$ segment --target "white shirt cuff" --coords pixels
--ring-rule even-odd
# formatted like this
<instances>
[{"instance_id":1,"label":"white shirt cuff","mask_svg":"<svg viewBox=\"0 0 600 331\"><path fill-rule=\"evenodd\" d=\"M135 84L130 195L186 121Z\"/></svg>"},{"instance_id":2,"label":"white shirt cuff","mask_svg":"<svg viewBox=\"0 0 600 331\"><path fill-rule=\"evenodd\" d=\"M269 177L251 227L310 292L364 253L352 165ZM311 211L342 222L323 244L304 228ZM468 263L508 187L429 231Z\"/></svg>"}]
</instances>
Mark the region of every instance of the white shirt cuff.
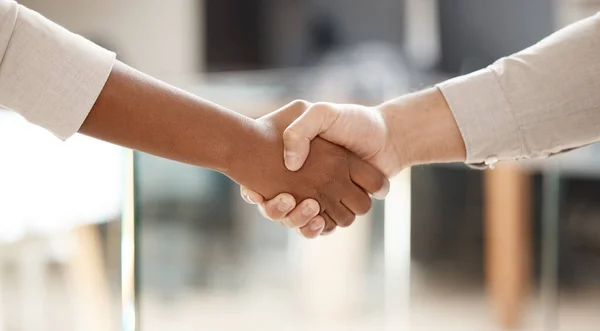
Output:
<instances>
[{"instance_id":1,"label":"white shirt cuff","mask_svg":"<svg viewBox=\"0 0 600 331\"><path fill-rule=\"evenodd\" d=\"M14 22L12 26L4 27L1 33L10 36L0 63L0 102L4 107L19 113L29 121L52 132L61 139L66 139L78 131L98 97L106 82L114 64L115 54L100 47L80 36L72 33L45 18L39 14L18 4L2 15L6 22Z\"/></svg>"},{"instance_id":2,"label":"white shirt cuff","mask_svg":"<svg viewBox=\"0 0 600 331\"><path fill-rule=\"evenodd\" d=\"M521 133L516 116L513 112L494 73L489 69L483 69L470 74L455 78L436 85L443 94L453 114L463 138L466 147L467 163L472 165L489 166L500 160L516 159L523 155L521 145Z\"/></svg>"}]
</instances>

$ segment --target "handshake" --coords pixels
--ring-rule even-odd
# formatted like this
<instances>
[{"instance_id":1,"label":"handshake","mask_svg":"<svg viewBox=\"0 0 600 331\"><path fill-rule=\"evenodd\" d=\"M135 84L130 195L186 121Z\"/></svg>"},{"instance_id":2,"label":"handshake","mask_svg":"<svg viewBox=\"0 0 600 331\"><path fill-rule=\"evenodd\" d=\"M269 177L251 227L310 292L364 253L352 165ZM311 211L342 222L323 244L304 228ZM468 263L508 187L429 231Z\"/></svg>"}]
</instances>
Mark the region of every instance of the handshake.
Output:
<instances>
[{"instance_id":1,"label":"handshake","mask_svg":"<svg viewBox=\"0 0 600 331\"><path fill-rule=\"evenodd\" d=\"M243 147L237 148L226 174L241 185L241 195L246 202L259 205L260 212L269 219L281 222L284 226L297 229L305 238L312 238L333 232L336 227L346 227L352 225L356 215L363 215L371 209L371 198L384 199L389 190L389 179L406 167L413 164L446 161L455 161L464 158L464 145L449 109L436 106L445 105L444 98L436 88L407 97L402 97L376 107L353 105L295 101L276 111L254 121L250 126L255 127ZM454 138L456 146L451 149L449 138ZM437 132L439 137L432 137L431 132ZM417 112L414 107L421 107Z\"/></svg>"},{"instance_id":2,"label":"handshake","mask_svg":"<svg viewBox=\"0 0 600 331\"><path fill-rule=\"evenodd\" d=\"M307 239L330 233L337 227L351 226L357 215L366 214L371 208L371 197L384 198L389 190L389 179L408 166L427 163L464 161L466 152L463 140L454 117L441 92L434 88L396 98L375 107L345 104L294 102L259 119L252 119L170 86L117 62L108 80L79 132L99 139L173 160L220 171L241 185L241 196L249 203L257 204L264 215L289 227L298 229Z\"/></svg>"}]
</instances>

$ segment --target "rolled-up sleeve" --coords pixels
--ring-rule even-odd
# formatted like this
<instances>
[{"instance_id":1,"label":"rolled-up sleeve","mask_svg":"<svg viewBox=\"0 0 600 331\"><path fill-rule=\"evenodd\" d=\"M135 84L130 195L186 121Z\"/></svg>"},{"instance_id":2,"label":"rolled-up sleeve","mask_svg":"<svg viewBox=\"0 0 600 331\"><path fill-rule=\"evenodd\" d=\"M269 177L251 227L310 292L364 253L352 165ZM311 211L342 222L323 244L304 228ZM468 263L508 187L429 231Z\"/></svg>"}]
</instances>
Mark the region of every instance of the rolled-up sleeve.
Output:
<instances>
[{"instance_id":1,"label":"rolled-up sleeve","mask_svg":"<svg viewBox=\"0 0 600 331\"><path fill-rule=\"evenodd\" d=\"M115 61L115 54L100 47L79 35L70 32L33 11L11 0L0 0L0 105L4 108L18 112L30 122L45 128L62 139L66 139L78 131L94 104L105 84Z\"/></svg>"},{"instance_id":2,"label":"rolled-up sleeve","mask_svg":"<svg viewBox=\"0 0 600 331\"><path fill-rule=\"evenodd\" d=\"M498 160L514 160L524 158L541 158L592 143L600 140L600 13L589 18L564 28L533 46L518 53L499 60L485 69L438 84L451 109L463 137L467 151L467 163L474 165L490 164Z\"/></svg>"}]
</instances>

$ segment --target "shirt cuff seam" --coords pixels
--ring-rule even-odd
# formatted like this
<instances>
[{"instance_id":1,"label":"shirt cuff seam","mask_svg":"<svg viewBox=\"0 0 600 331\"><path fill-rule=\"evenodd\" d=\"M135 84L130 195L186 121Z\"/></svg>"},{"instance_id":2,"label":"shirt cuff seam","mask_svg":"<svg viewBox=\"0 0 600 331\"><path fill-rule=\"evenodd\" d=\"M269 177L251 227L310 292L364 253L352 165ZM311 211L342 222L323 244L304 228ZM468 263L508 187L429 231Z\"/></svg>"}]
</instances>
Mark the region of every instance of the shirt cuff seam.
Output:
<instances>
[{"instance_id":1,"label":"shirt cuff seam","mask_svg":"<svg viewBox=\"0 0 600 331\"><path fill-rule=\"evenodd\" d=\"M106 84L108 80L114 66L116 59L116 54L112 52L112 59L109 64L107 69L101 79L97 80L98 85L93 87L90 86L90 90L95 92L90 94L96 96L88 98L85 107L86 111L82 111L80 114L81 116L73 123L78 123L75 128L75 133L74 134L78 132L96 103ZM61 139L65 140L69 137L61 137Z\"/></svg>"},{"instance_id":2,"label":"shirt cuff seam","mask_svg":"<svg viewBox=\"0 0 600 331\"><path fill-rule=\"evenodd\" d=\"M516 114L511 100L508 96L508 94L501 82L498 75L490 66L489 69L493 76L508 107L508 111L516 124L516 132L518 136L518 141L520 150L519 155L524 155L524 140L523 127L520 118Z\"/></svg>"},{"instance_id":3,"label":"shirt cuff seam","mask_svg":"<svg viewBox=\"0 0 600 331\"><path fill-rule=\"evenodd\" d=\"M465 144L467 157L465 163L482 167L482 163L493 160L513 159L522 155L522 132L518 119L495 73L489 67L481 70L443 82L437 85L444 96L448 104L463 138Z\"/></svg>"}]
</instances>

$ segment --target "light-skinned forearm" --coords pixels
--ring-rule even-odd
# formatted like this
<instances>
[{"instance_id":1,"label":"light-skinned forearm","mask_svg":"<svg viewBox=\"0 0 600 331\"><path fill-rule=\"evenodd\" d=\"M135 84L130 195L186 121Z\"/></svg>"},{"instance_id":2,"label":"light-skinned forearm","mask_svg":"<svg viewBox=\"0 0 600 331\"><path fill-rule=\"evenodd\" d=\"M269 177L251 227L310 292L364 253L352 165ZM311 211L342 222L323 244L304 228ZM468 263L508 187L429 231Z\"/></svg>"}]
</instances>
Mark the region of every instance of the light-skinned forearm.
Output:
<instances>
[{"instance_id":1,"label":"light-skinned forearm","mask_svg":"<svg viewBox=\"0 0 600 331\"><path fill-rule=\"evenodd\" d=\"M242 161L236 160L237 154L236 148L246 145L251 141L255 128L255 121L251 119L180 90L137 71L121 63L117 63L99 97L80 130L84 134L130 148L178 161L217 170L226 173L233 163Z\"/></svg>"},{"instance_id":2,"label":"light-skinned forearm","mask_svg":"<svg viewBox=\"0 0 600 331\"><path fill-rule=\"evenodd\" d=\"M452 113L441 92L436 88L431 88L426 90L400 97L385 103L377 107L381 111L388 128L388 138L403 166L422 164L446 162L464 162L466 157L465 146L460 132Z\"/></svg>"}]
</instances>

